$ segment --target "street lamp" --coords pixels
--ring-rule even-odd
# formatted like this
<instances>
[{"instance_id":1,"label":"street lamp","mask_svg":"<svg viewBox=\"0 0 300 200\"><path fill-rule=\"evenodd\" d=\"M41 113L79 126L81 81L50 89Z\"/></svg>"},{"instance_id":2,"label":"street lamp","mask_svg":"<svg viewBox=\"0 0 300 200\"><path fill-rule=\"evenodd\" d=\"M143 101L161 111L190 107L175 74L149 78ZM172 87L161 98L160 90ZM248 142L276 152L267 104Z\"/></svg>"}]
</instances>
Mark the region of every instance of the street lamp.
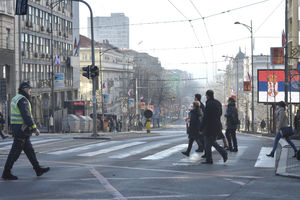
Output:
<instances>
[{"instance_id":1,"label":"street lamp","mask_svg":"<svg viewBox=\"0 0 300 200\"><path fill-rule=\"evenodd\" d=\"M103 86L103 70L101 60L102 55L106 52L110 50L114 50L119 48L115 47L114 48L110 48L105 50L106 51L101 52L101 48L100 47L99 56L100 67L101 77L100 83L101 85L101 101L102 117L102 131L104 131L104 101Z\"/></svg>"},{"instance_id":2,"label":"street lamp","mask_svg":"<svg viewBox=\"0 0 300 200\"><path fill-rule=\"evenodd\" d=\"M247 28L250 32L251 36L251 68L252 70L251 75L252 73L251 78L252 95L251 109L252 119L252 130L254 133L254 86L253 82L254 76L253 77L254 72L253 63L253 34L252 19L250 22L250 26L239 22L235 22L234 24L242 25Z\"/></svg>"}]
</instances>

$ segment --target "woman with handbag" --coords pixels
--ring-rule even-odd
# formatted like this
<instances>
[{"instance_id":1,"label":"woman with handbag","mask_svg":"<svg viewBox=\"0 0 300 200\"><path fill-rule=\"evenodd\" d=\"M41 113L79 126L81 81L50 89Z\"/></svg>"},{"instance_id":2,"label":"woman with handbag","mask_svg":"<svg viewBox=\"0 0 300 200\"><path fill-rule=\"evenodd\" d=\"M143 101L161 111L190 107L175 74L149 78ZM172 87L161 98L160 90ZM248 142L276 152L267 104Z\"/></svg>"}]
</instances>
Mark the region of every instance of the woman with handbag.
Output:
<instances>
[{"instance_id":1,"label":"woman with handbag","mask_svg":"<svg viewBox=\"0 0 300 200\"><path fill-rule=\"evenodd\" d=\"M193 101L193 108L190 112L190 123L188 129L188 134L189 142L187 150L184 152L181 153L189 157L191 149L192 149L193 142L196 141L200 147L201 144L199 140L200 140L200 125L203 114L202 110L200 108L200 103L199 101L195 101L194 103ZM203 147L202 148L203 150Z\"/></svg>"},{"instance_id":2,"label":"woman with handbag","mask_svg":"<svg viewBox=\"0 0 300 200\"><path fill-rule=\"evenodd\" d=\"M286 115L285 108L286 106L284 102L282 101L281 100L278 104L278 108L275 113L275 117L278 129L277 127L277 129L276 133L277 133L274 140L274 143L272 151L268 154L266 155L269 157L274 157L274 154L276 150L279 140L283 137L284 137L294 150L295 154L293 157L296 157L297 149L293 142L290 140L290 136L293 135L293 130L292 128L288 126L288 119Z\"/></svg>"}]
</instances>

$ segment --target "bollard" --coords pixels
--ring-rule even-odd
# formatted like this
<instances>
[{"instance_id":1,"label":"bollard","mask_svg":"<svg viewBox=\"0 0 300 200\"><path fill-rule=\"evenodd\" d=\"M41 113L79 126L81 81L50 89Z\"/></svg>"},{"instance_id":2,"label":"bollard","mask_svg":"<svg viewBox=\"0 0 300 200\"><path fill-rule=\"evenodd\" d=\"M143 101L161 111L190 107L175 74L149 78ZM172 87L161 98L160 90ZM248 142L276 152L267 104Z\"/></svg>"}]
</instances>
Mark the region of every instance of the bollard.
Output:
<instances>
[{"instance_id":1,"label":"bollard","mask_svg":"<svg viewBox=\"0 0 300 200\"><path fill-rule=\"evenodd\" d=\"M150 120L148 119L146 123L147 134L148 133L150 133Z\"/></svg>"}]
</instances>

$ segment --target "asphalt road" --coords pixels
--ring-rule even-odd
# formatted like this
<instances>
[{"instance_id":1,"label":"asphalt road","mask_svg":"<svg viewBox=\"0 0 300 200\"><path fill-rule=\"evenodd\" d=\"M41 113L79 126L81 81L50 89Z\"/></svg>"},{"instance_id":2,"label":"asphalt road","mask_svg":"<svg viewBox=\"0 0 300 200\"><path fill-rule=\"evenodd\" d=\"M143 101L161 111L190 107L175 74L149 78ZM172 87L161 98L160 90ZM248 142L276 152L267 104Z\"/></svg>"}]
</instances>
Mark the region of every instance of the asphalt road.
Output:
<instances>
[{"instance_id":1,"label":"asphalt road","mask_svg":"<svg viewBox=\"0 0 300 200\"><path fill-rule=\"evenodd\" d=\"M23 153L13 168L13 173L20 178L15 181L8 181L0 180L0 200L50 199L55 200L73 200L90 199L94 200L131 199L142 199L164 200L173 199L188 200L211 199L281 199L298 200L300 196L299 188L300 184L299 179L288 178L275 175L275 160L263 155L272 147L272 140L242 134L238 134L239 151L235 153L229 151L229 160L224 164L222 158L215 150L213 154L214 165L202 165L201 153L193 152L197 147L196 143L189 158L183 156L180 152L186 150L187 144L184 122L152 131L161 135L150 137L126 138L111 141L101 140L73 139L73 135L44 135L31 138L41 165L51 167L50 172L40 177L36 177L31 165ZM0 141L0 167L2 171L12 139Z\"/></svg>"}]
</instances>

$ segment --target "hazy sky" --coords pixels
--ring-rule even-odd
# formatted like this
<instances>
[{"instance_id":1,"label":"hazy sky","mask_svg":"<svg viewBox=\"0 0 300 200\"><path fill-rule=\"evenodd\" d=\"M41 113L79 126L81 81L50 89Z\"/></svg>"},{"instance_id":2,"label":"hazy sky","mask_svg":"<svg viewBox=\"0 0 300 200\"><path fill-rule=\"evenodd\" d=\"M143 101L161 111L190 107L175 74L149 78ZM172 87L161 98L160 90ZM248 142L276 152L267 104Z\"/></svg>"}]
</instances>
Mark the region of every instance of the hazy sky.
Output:
<instances>
[{"instance_id":1,"label":"hazy sky","mask_svg":"<svg viewBox=\"0 0 300 200\"><path fill-rule=\"evenodd\" d=\"M239 47L250 57L250 33L243 25L233 25L237 21L249 25L251 20L253 25L253 32L255 43L254 54L269 54L271 47L277 47L281 46L281 35L285 25L284 20L285 0L86 0L92 7L94 16L110 16L110 13L123 13L130 19L130 49L142 52L146 52L153 56L158 57L161 62L163 67L167 69L181 69L193 73L195 77L204 77L208 74L213 74L213 69L220 68L224 68L226 64L222 55L234 56L238 53ZM85 5L80 3L80 34L87 35L89 11Z\"/></svg>"}]
</instances>

